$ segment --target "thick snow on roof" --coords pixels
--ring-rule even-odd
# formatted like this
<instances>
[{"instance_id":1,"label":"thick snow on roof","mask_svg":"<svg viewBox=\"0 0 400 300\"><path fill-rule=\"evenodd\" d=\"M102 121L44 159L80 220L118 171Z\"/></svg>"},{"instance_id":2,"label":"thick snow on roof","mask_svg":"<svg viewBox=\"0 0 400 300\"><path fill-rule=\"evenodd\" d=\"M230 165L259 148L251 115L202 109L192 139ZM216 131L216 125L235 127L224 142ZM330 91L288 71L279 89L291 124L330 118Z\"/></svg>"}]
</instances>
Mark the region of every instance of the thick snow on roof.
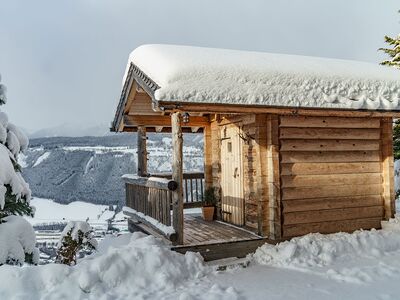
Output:
<instances>
[{"instance_id":1,"label":"thick snow on roof","mask_svg":"<svg viewBox=\"0 0 400 300\"><path fill-rule=\"evenodd\" d=\"M143 45L134 50L130 56L128 66L132 62L161 87L155 93L156 100L204 103L219 103L322 108L388 110L400 110L400 71L371 63L303 56L243 51L171 45Z\"/></svg>"}]
</instances>

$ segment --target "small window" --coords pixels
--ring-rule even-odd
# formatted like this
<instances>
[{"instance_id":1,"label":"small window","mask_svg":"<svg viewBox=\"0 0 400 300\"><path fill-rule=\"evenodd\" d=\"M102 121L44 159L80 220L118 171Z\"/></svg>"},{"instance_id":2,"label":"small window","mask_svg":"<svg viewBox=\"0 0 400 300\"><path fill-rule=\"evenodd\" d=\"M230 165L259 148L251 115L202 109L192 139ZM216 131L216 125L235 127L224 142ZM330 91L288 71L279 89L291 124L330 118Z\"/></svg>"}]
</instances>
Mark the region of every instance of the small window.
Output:
<instances>
[{"instance_id":1,"label":"small window","mask_svg":"<svg viewBox=\"0 0 400 300\"><path fill-rule=\"evenodd\" d=\"M231 153L232 151L232 142L228 142L227 147L228 152Z\"/></svg>"}]
</instances>

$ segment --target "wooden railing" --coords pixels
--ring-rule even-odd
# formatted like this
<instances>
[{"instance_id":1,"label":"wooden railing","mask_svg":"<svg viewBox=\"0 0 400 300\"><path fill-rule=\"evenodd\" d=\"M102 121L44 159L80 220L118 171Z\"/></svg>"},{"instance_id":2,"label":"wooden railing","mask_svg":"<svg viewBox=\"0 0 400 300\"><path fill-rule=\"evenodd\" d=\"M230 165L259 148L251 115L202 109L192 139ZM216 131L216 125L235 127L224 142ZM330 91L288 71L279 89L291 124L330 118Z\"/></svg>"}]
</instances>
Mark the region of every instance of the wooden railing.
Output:
<instances>
[{"instance_id":1,"label":"wooden railing","mask_svg":"<svg viewBox=\"0 0 400 300\"><path fill-rule=\"evenodd\" d=\"M177 234L172 225L173 214L171 217L171 210L172 192L177 189L177 183L166 178L152 177L142 177L134 175L127 175L123 177L126 187L126 205L128 208L124 210L124 213L143 223L147 224L155 230L164 235L173 242L176 240Z\"/></svg>"},{"instance_id":2,"label":"wooden railing","mask_svg":"<svg viewBox=\"0 0 400 300\"><path fill-rule=\"evenodd\" d=\"M187 172L183 174L183 192L184 208L202 207L204 196L204 172ZM172 175L171 173L155 173L150 176L162 178L171 179Z\"/></svg>"}]
</instances>

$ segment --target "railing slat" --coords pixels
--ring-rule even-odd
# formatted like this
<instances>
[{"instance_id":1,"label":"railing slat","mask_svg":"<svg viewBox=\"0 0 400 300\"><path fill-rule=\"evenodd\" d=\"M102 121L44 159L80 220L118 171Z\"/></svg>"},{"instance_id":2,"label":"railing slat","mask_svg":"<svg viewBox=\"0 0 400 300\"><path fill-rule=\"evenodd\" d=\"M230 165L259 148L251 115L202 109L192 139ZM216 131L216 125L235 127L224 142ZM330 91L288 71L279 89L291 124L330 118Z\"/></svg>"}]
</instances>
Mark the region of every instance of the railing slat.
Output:
<instances>
[{"instance_id":1,"label":"railing slat","mask_svg":"<svg viewBox=\"0 0 400 300\"><path fill-rule=\"evenodd\" d=\"M143 214L149 216L167 226L171 226L171 220L172 190L176 189L176 183L171 180L171 174L166 173L162 174L152 174L152 177L141 177L134 175L125 175L123 178L125 182L126 194L126 205ZM197 207L202 205L204 194L204 174L199 172L183 173L184 203L188 207Z\"/></svg>"}]
</instances>

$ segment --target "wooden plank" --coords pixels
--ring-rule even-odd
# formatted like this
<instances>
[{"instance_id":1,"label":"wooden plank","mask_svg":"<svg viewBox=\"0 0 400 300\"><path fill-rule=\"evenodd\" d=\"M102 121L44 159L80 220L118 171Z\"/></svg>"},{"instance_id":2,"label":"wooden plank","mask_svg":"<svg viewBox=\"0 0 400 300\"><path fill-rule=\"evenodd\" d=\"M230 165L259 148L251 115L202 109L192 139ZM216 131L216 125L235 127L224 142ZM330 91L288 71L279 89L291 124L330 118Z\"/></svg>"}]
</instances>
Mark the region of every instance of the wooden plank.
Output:
<instances>
[{"instance_id":1,"label":"wooden plank","mask_svg":"<svg viewBox=\"0 0 400 300\"><path fill-rule=\"evenodd\" d=\"M322 116L324 117L301 116L282 116L281 118L280 127L308 127L306 128L314 127L318 127L322 128L326 127L333 128L380 128L380 122L379 118L356 118L334 117L330 117Z\"/></svg>"},{"instance_id":2,"label":"wooden plank","mask_svg":"<svg viewBox=\"0 0 400 300\"><path fill-rule=\"evenodd\" d=\"M251 253L255 252L256 249L266 243L276 244L282 240L275 240L275 241L268 239L261 238L259 239L252 239L248 240L227 242L198 245L181 246L173 247L170 249L183 254L189 251L192 252L198 252L203 257L205 261L219 260L224 258L235 257L239 258L244 257Z\"/></svg>"},{"instance_id":3,"label":"wooden plank","mask_svg":"<svg viewBox=\"0 0 400 300\"><path fill-rule=\"evenodd\" d=\"M237 123L238 126L243 126L253 124L257 123L256 122L256 115L254 114L234 114L232 115L221 115L221 121L219 124L219 126L223 126L228 124Z\"/></svg>"},{"instance_id":4,"label":"wooden plank","mask_svg":"<svg viewBox=\"0 0 400 300\"><path fill-rule=\"evenodd\" d=\"M334 197L365 195L377 195L381 194L383 189L381 183L376 184L360 185L354 185L332 186L331 185L325 186L299 187L288 187L282 189L282 200L304 199L315 198L330 197Z\"/></svg>"},{"instance_id":5,"label":"wooden plank","mask_svg":"<svg viewBox=\"0 0 400 300\"><path fill-rule=\"evenodd\" d=\"M281 163L312 162L380 162L380 151L281 151Z\"/></svg>"},{"instance_id":6,"label":"wooden plank","mask_svg":"<svg viewBox=\"0 0 400 300\"><path fill-rule=\"evenodd\" d=\"M313 232L317 232L325 234L329 233L340 232L352 232L356 230L363 229L369 229L374 228L378 229L381 228L381 223L382 217L374 217L376 218L357 219L337 221L324 222L318 223L296 224L292 225L285 225L283 229L284 234L284 238L299 236L309 233Z\"/></svg>"},{"instance_id":7,"label":"wooden plank","mask_svg":"<svg viewBox=\"0 0 400 300\"><path fill-rule=\"evenodd\" d=\"M178 187L172 194L173 220L172 224L174 229L177 234L176 244L183 244L184 239L183 234L184 234L183 227L184 220L183 209L183 137L181 125L181 112L176 112L171 115L172 139L172 144L173 148L172 157L172 179L178 183Z\"/></svg>"},{"instance_id":8,"label":"wooden plank","mask_svg":"<svg viewBox=\"0 0 400 300\"><path fill-rule=\"evenodd\" d=\"M280 139L333 139L354 140L358 139L365 140L378 140L380 137L380 129L378 128L366 129L350 128L294 128L290 127L286 128L284 127L280 129Z\"/></svg>"},{"instance_id":9,"label":"wooden plank","mask_svg":"<svg viewBox=\"0 0 400 300\"><path fill-rule=\"evenodd\" d=\"M124 110L124 114L128 113L131 107L132 103L134 99L137 94L137 85L136 81L133 81L129 90L126 103L125 104Z\"/></svg>"},{"instance_id":10,"label":"wooden plank","mask_svg":"<svg viewBox=\"0 0 400 300\"><path fill-rule=\"evenodd\" d=\"M376 162L362 162L358 163L283 163L281 166L281 175L315 175L338 174L345 174L368 173L376 173L380 172L381 168L381 164Z\"/></svg>"},{"instance_id":11,"label":"wooden plank","mask_svg":"<svg viewBox=\"0 0 400 300\"><path fill-rule=\"evenodd\" d=\"M291 200L283 201L283 211L284 213L300 211L314 211L330 209L341 208L353 207L376 206L382 206L383 204L382 195L368 195L366 196L360 196L340 197L336 198L332 197L311 199L299 200Z\"/></svg>"},{"instance_id":12,"label":"wooden plank","mask_svg":"<svg viewBox=\"0 0 400 300\"><path fill-rule=\"evenodd\" d=\"M154 236L158 237L162 236L168 238L166 239L174 243L176 241L177 237L176 233L168 234L166 234L163 232L158 228L151 223L137 215L138 214L133 214L129 212L124 212L124 214L128 216L133 222L133 223L143 231Z\"/></svg>"},{"instance_id":13,"label":"wooden plank","mask_svg":"<svg viewBox=\"0 0 400 300\"><path fill-rule=\"evenodd\" d=\"M370 207L364 207L346 208L334 209L315 211L291 212L284 214L285 225L297 224L310 223L345 220L358 219L374 217L382 217L384 213L383 206L372 206Z\"/></svg>"},{"instance_id":14,"label":"wooden plank","mask_svg":"<svg viewBox=\"0 0 400 300\"><path fill-rule=\"evenodd\" d=\"M215 103L193 103L174 101L175 102L167 101L158 101L158 106L163 108L166 111L172 111L178 107L183 111L191 112L214 113L220 113L224 114L235 113L248 113L261 114L265 113L269 114L286 115L290 115L318 116L351 117L400 117L400 111L380 111L346 109L340 110L335 109L305 108L275 107L259 105Z\"/></svg>"},{"instance_id":15,"label":"wooden plank","mask_svg":"<svg viewBox=\"0 0 400 300\"><path fill-rule=\"evenodd\" d=\"M269 209L269 229L270 227L269 237L274 240L276 239L280 239L282 235L282 231L281 224L282 226L281 211L281 196L280 173L279 141L279 116L275 115L268 115L266 120L267 136L267 150L268 180L268 195L269 203L268 201Z\"/></svg>"},{"instance_id":16,"label":"wooden plank","mask_svg":"<svg viewBox=\"0 0 400 300\"><path fill-rule=\"evenodd\" d=\"M149 188L159 189L166 190L175 190L177 187L177 183L172 180L166 179L167 178L151 177L143 177L136 175L126 175L122 176L122 178L125 182L131 185L142 186Z\"/></svg>"},{"instance_id":17,"label":"wooden plank","mask_svg":"<svg viewBox=\"0 0 400 300\"><path fill-rule=\"evenodd\" d=\"M281 140L281 151L376 151L380 150L380 144L379 140L343 140L339 139L335 140L312 140L294 139L292 140Z\"/></svg>"},{"instance_id":18,"label":"wooden plank","mask_svg":"<svg viewBox=\"0 0 400 300\"><path fill-rule=\"evenodd\" d=\"M137 135L137 157L138 155L137 164L137 172L138 176L146 176L147 174L147 152L146 145L147 141L146 132L146 128L139 125Z\"/></svg>"},{"instance_id":19,"label":"wooden plank","mask_svg":"<svg viewBox=\"0 0 400 300\"><path fill-rule=\"evenodd\" d=\"M316 187L329 185L333 186L350 185L365 185L382 183L382 175L379 173L359 173L355 174L335 174L329 175L325 174L317 175L281 175L281 183L283 188L292 187Z\"/></svg>"},{"instance_id":20,"label":"wooden plank","mask_svg":"<svg viewBox=\"0 0 400 300\"><path fill-rule=\"evenodd\" d=\"M166 127L158 126L154 127L145 126L146 128L146 132L149 133L171 133L171 127ZM129 132L137 132L137 127L133 126L126 126L124 125L122 129L118 131ZM192 133L192 131L191 127L183 127L182 130L182 132L187 133ZM198 128L200 129L196 132L198 133L202 133L203 132L203 128Z\"/></svg>"},{"instance_id":21,"label":"wooden plank","mask_svg":"<svg viewBox=\"0 0 400 300\"><path fill-rule=\"evenodd\" d=\"M171 127L170 116L166 116L161 114L157 115L124 115L124 122L125 126L144 126L149 127L147 126L154 127ZM206 127L209 123L208 118L201 116L189 116L189 122L180 124L183 127Z\"/></svg>"},{"instance_id":22,"label":"wooden plank","mask_svg":"<svg viewBox=\"0 0 400 300\"><path fill-rule=\"evenodd\" d=\"M393 146L393 122L392 118L382 118L381 123L381 144L382 160L381 167L383 179L383 193L385 212L385 218L386 220L394 217L395 209L395 201L394 178L394 169Z\"/></svg>"}]
</instances>

